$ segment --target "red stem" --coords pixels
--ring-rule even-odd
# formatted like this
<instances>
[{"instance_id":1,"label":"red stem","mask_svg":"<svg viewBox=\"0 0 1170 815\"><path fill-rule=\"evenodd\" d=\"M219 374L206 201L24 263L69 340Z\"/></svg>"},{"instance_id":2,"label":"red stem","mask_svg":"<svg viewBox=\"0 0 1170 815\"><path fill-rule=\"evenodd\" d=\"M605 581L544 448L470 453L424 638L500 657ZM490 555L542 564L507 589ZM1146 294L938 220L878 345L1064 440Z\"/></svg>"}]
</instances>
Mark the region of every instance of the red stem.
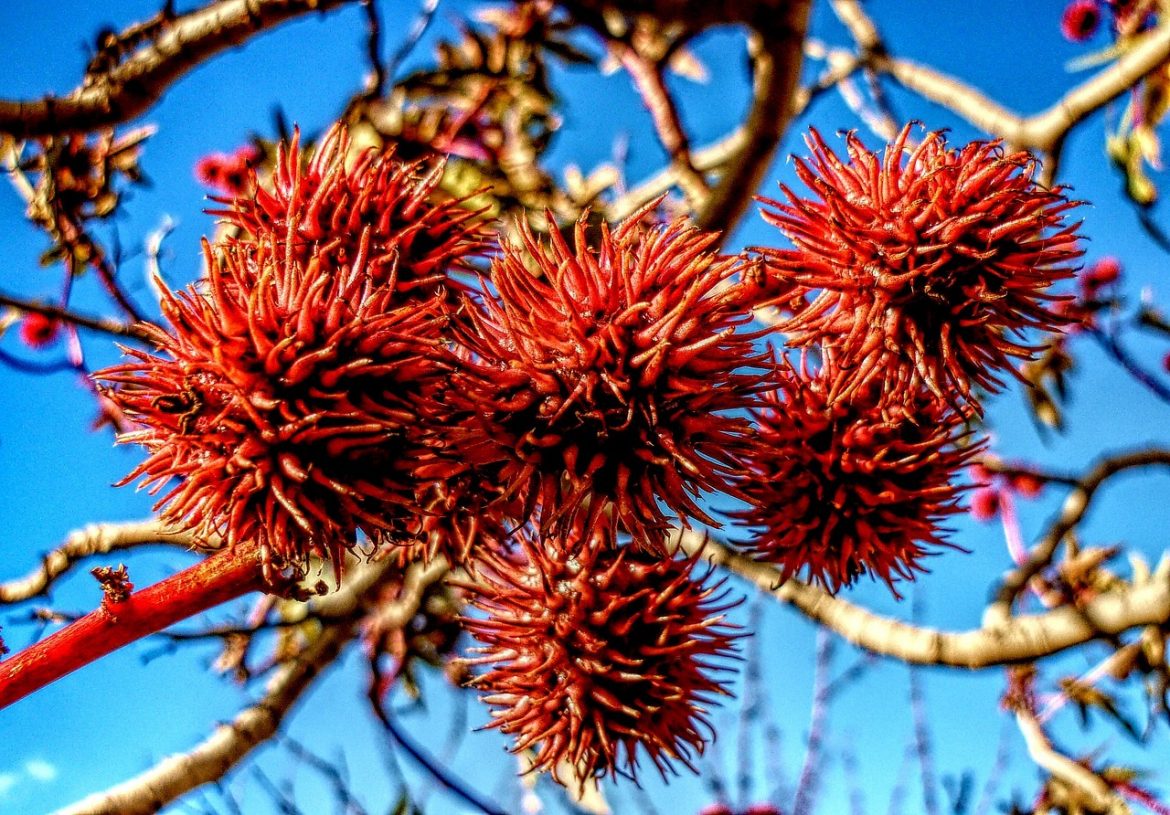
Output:
<instances>
[{"instance_id":1,"label":"red stem","mask_svg":"<svg viewBox=\"0 0 1170 815\"><path fill-rule=\"evenodd\" d=\"M0 663L0 709L76 670L128 644L227 601L265 587L257 550L251 547L236 547L218 553L154 585L135 593L121 603L103 602L101 607L57 632Z\"/></svg>"}]
</instances>

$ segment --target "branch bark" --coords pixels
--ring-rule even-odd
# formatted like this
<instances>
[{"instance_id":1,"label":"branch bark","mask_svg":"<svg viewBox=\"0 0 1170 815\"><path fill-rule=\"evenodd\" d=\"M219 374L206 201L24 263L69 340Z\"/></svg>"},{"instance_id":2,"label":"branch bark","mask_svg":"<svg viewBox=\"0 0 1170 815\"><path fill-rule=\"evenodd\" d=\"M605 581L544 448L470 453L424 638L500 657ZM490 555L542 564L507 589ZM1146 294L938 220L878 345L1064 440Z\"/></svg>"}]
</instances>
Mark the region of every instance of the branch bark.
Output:
<instances>
[{"instance_id":1,"label":"branch bark","mask_svg":"<svg viewBox=\"0 0 1170 815\"><path fill-rule=\"evenodd\" d=\"M376 597L381 578L388 574L388 560L352 569L343 588L312 602L322 616L337 620L323 626L301 653L274 672L260 701L242 710L231 722L219 726L209 737L188 752L169 757L137 776L57 811L54 815L146 815L157 812L191 790L222 778L257 746L272 738L297 702L326 668L335 662L343 647L355 637L365 605ZM444 576L447 570L445 563L435 562L427 566L416 564L408 570L401 593L395 601L380 607L377 612L388 622L402 627L415 615L427 587Z\"/></svg>"},{"instance_id":2,"label":"branch bark","mask_svg":"<svg viewBox=\"0 0 1170 815\"><path fill-rule=\"evenodd\" d=\"M833 0L834 11L849 30L872 69L889 76L905 87L961 116L977 128L1003 139L1015 148L1036 151L1046 156L1045 179L1048 184L1054 175L1061 147L1069 131L1087 117L1124 93L1142 78L1170 61L1170 23L1165 23L1145 34L1143 39L1123 54L1112 64L1070 90L1044 110L1027 117L1012 111L977 89L932 67L889 54L877 28L857 0Z\"/></svg>"},{"instance_id":3,"label":"branch bark","mask_svg":"<svg viewBox=\"0 0 1170 815\"><path fill-rule=\"evenodd\" d=\"M827 627L850 642L875 653L909 663L978 669L990 666L1031 662L1102 637L1111 637L1136 627L1170 624L1170 555L1165 559L1148 582L1104 594L1078 607L1065 606L1040 614L1014 616L998 625L953 632L918 626L879 615L820 589L791 579L783 583L779 570L734 552L729 547L693 532L676 533L675 541L685 553L701 553L703 558L755 584L765 593L800 610L808 618Z\"/></svg>"},{"instance_id":4,"label":"branch bark","mask_svg":"<svg viewBox=\"0 0 1170 815\"><path fill-rule=\"evenodd\" d=\"M76 670L128 644L194 615L264 586L258 550L243 546L218 552L204 560L152 586L121 599L107 595L98 609L0 663L0 709Z\"/></svg>"},{"instance_id":5,"label":"branch bark","mask_svg":"<svg viewBox=\"0 0 1170 815\"><path fill-rule=\"evenodd\" d=\"M189 548L196 544L191 534L176 531L155 519L137 522L93 524L69 534L62 545L45 555L41 565L23 577L0 584L0 604L12 604L32 599L45 593L53 583L79 562L89 557L151 544L166 544Z\"/></svg>"},{"instance_id":6,"label":"branch bark","mask_svg":"<svg viewBox=\"0 0 1170 815\"><path fill-rule=\"evenodd\" d=\"M770 164L782 137L791 122L797 106L800 76L811 5L810 0L794 0L764 24L757 27L749 42L753 68L752 106L743 127L744 140L697 216L697 223L705 229L729 232L741 218Z\"/></svg>"},{"instance_id":7,"label":"branch bark","mask_svg":"<svg viewBox=\"0 0 1170 815\"><path fill-rule=\"evenodd\" d=\"M0 100L0 131L20 139L73 131L84 131L125 122L145 111L157 101L171 84L209 57L243 43L256 33L311 12L326 12L353 0L220 0L175 18L160 29L160 34L106 72L95 76L61 98L50 96L35 100Z\"/></svg>"}]
</instances>

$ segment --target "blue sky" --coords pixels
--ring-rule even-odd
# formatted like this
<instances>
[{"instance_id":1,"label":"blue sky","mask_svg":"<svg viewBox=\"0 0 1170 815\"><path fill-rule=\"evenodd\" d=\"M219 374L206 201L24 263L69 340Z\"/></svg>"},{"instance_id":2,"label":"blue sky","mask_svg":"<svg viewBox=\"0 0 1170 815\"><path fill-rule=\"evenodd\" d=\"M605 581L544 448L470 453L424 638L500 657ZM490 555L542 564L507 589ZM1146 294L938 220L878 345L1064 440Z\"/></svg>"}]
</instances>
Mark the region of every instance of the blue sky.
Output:
<instances>
[{"instance_id":1,"label":"blue sky","mask_svg":"<svg viewBox=\"0 0 1170 815\"><path fill-rule=\"evenodd\" d=\"M163 271L174 285L192 279L199 271L199 237L213 228L191 167L202 154L233 149L254 132L269 136L275 105L310 133L327 125L362 79L363 22L358 8L286 26L189 74L143 119L159 126L143 157L152 187L135 191L116 230L130 249L168 216L178 224L164 246ZM141 664L156 644L146 643L125 650L0 713L0 814L46 812L138 772L165 754L189 748L257 691L222 683L205 672L213 648L199 645ZM72 374L32 376L0 368L0 580L22 574L71 530L90 522L132 519L149 515L149 497L110 486L136 464L137 452L113 447L110 435L90 430L95 408ZM1079 78L1066 72L1066 62L1106 41L1076 47L1059 37L1061 2L873 0L868 4L895 52L958 74L1009 106L1027 113L1047 106ZM1068 430L1063 436L1039 437L1015 388L991 402L988 415L996 449L1006 456L1077 469L1104 452L1170 440L1162 406L1081 339ZM103 24L119 26L153 13L158 3L9 0L0 5L0 98L28 97L73 88L85 65L85 44ZM905 666L879 662L836 700L830 712L829 750L837 759L825 770L821 813L845 811L847 794L841 751L855 754L868 812L885 812L912 734ZM1105 118L1098 114L1068 140L1060 179L1091 204L1082 209L1089 261L1117 254L1126 267L1126 295L1133 304L1143 289L1164 300L1166 258L1141 231L1103 154ZM555 77L568 102L552 158L588 169L609 158L618 135L629 136L631 182L652 172L663 161L627 78L572 69ZM291 735L330 758L340 752L371 810L385 810L397 782L386 774L384 739L362 710L362 662L353 654L321 682L291 724ZM995 713L1003 675L931 670L922 672L939 775L972 772L980 790L1000 745L1002 719ZM782 731L781 762L790 780L799 772L811 690L815 631L790 610L766 604L757 637L768 707L766 718ZM971 553L950 552L931 561L932 573L915 587L927 622L950 629L977 626L989 584L1009 565L1001 528L959 518L953 540ZM1121 478L1102 495L1085 528L1086 540L1099 544L1123 542L1154 560L1164 549L1170 514L1165 475ZM732 129L746 103L741 35L716 30L696 45L713 78L703 85L677 80L685 120L700 145ZM37 267L46 238L26 225L18 195L0 187L0 229L5 236L0 291L51 298L61 271ZM515 764L491 733L467 733L450 766L506 807L516 793ZM426 710L405 713L403 722L441 753L453 711L465 705L471 726L485 723L485 711L467 694L447 693L438 677L429 677ZM804 150L799 135L811 123L827 134L861 125L835 94L827 94L792 128L762 193L793 177L785 155ZM1170 766L1166 730L1144 755L1103 727L1082 736L1069 715L1059 720L1054 733L1086 748L1102 745L1142 767ZM279 746L266 748L258 765L276 782L294 776L304 810L328 806L328 791ZM650 777L645 788L661 813L691 813L712 798L706 782L685 775L664 790ZM891 94L900 116L951 130L954 143L981 136L954 116L896 89ZM701 766L732 778L736 762L739 701L714 714L724 736ZM999 792L1032 795L1036 778L1018 735L1009 731L1010 768ZM64 582L51 598L56 608L81 611L97 604L98 587L83 573ZM191 558L159 550L134 560L132 575L140 587L184 566ZM779 236L753 212L733 234L732 245L778 244ZM896 604L883 588L865 584L849 596L880 612L909 617L909 603ZM1045 499L1020 506L1025 535L1037 535L1061 497L1051 489ZM22 648L35 633L22 607L0 615L9 647ZM418 10L412 2L381 2L391 43ZM151 308L141 257L130 257L121 272L139 303ZM816 4L813 34L834 44L847 42L823 1ZM230 782L245 802L264 812L258 778L246 769ZM94 314L108 308L92 278L80 282L75 305ZM86 339L87 358L95 368L112 361L117 353L103 337ZM761 721L754 722L749 743L758 776L769 761ZM1155 370L1170 345L1146 339L1132 349ZM1083 671L1106 653L1099 647L1061 661L1070 673ZM903 813L921 812L921 788L913 767ZM619 812L637 811L637 797L626 784L612 794ZM427 813L461 813L458 803L433 791ZM443 3L435 33L449 32L452 13L467 4ZM853 649L840 645L833 665L838 673L857 659ZM10 335L0 345L16 355L29 353ZM408 769L407 780L415 794L426 785ZM761 800L771 789L761 781L750 794Z\"/></svg>"}]
</instances>

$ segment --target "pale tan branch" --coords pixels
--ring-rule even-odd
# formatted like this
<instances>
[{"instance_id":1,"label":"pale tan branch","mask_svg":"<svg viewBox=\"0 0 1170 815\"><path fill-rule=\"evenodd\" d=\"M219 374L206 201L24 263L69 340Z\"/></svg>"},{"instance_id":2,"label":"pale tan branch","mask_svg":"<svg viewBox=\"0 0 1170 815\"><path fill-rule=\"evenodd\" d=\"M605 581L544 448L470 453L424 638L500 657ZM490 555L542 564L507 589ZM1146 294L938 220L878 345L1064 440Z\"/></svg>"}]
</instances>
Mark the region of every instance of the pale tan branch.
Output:
<instances>
[{"instance_id":1,"label":"pale tan branch","mask_svg":"<svg viewBox=\"0 0 1170 815\"><path fill-rule=\"evenodd\" d=\"M352 570L343 588L318 600L314 606L322 615L336 620L310 636L309 644L297 656L279 668L268 683L263 698L240 712L230 723L220 725L205 741L186 753L168 757L140 775L58 811L55 815L144 815L156 812L198 786L220 779L256 747L274 735L295 704L325 668L334 662L344 645L355 636L363 609L376 595L380 579L389 572L386 562L362 565ZM427 587L447 573L445 564L433 563L427 567L417 563L408 569L398 599L379 608L378 615L390 624L401 626L415 615Z\"/></svg>"},{"instance_id":2,"label":"pale tan branch","mask_svg":"<svg viewBox=\"0 0 1170 815\"><path fill-rule=\"evenodd\" d=\"M352 0L219 0L164 23L157 35L107 71L90 77L87 82L60 98L50 96L36 100L0 100L0 131L20 138L99 128L124 122L143 112L157 101L174 81L211 56L242 43L258 32L311 12L325 12Z\"/></svg>"},{"instance_id":3,"label":"pale tan branch","mask_svg":"<svg viewBox=\"0 0 1170 815\"><path fill-rule=\"evenodd\" d=\"M264 697L256 704L244 709L229 723L222 724L202 743L188 752L170 756L142 774L105 791L97 793L59 811L54 815L143 815L154 813L196 787L221 778L253 749L274 734L294 704L324 668L335 659L343 645L355 635L356 627L353 621L328 625L312 636L311 643L292 661L283 666L270 680Z\"/></svg>"},{"instance_id":4,"label":"pale tan branch","mask_svg":"<svg viewBox=\"0 0 1170 815\"><path fill-rule=\"evenodd\" d=\"M1078 607L1064 606L1042 614L1016 616L999 626L954 632L913 625L874 613L816 587L792 579L782 583L780 570L738 554L727 546L691 532L680 532L675 539L687 553L703 552L703 558L755 584L762 591L797 608L810 619L826 626L848 641L870 651L909 663L974 668L1034 661L1102 637L1109 637L1145 625L1164 625L1170 622L1170 558L1149 582L1104 594Z\"/></svg>"},{"instance_id":5,"label":"pale tan branch","mask_svg":"<svg viewBox=\"0 0 1170 815\"><path fill-rule=\"evenodd\" d=\"M1016 711L1017 726L1023 736L1030 756L1035 763L1056 778L1077 789L1085 799L1084 803L1093 811L1118 815L1130 812L1120 797L1113 792L1106 782L1088 768L1056 750L1032 713L1024 708Z\"/></svg>"},{"instance_id":6,"label":"pale tan branch","mask_svg":"<svg viewBox=\"0 0 1170 815\"><path fill-rule=\"evenodd\" d=\"M831 8L840 21L849 31L860 50L864 52L872 52L884 50L884 45L876 26L857 0L831 0Z\"/></svg>"},{"instance_id":7,"label":"pale tan branch","mask_svg":"<svg viewBox=\"0 0 1170 815\"><path fill-rule=\"evenodd\" d=\"M1039 152L1051 161L1045 167L1045 176L1050 179L1064 139L1073 127L1123 93L1144 77L1170 61L1170 23L1165 23L1147 33L1112 64L1071 89L1046 109L1027 117L1010 110L979 90L935 68L889 54L877 28L857 0L834 0L833 8L839 18L847 26L870 68L891 77L905 87L961 116L977 128L1003 139L1013 147Z\"/></svg>"},{"instance_id":8,"label":"pale tan branch","mask_svg":"<svg viewBox=\"0 0 1170 815\"><path fill-rule=\"evenodd\" d=\"M188 548L196 546L193 537L189 534L177 531L156 519L136 522L93 524L69 534L61 546L45 555L41 565L23 577L0 584L0 604L10 604L24 601L43 595L55 581L81 561L90 557L152 544L164 544Z\"/></svg>"},{"instance_id":9,"label":"pale tan branch","mask_svg":"<svg viewBox=\"0 0 1170 815\"><path fill-rule=\"evenodd\" d=\"M1096 464L1067 495L1060 513L1051 525L1042 540L1032 549L1027 560L1015 569L1005 574L984 615L984 625L993 627L1004 623L1010 618L1012 604L1031 579L1050 563L1060 543L1083 519L1097 490L1109 479L1118 474L1136 468L1154 466L1170 466L1170 450L1148 449L1110 456Z\"/></svg>"},{"instance_id":10,"label":"pale tan branch","mask_svg":"<svg viewBox=\"0 0 1170 815\"><path fill-rule=\"evenodd\" d=\"M612 46L619 50L621 63L633 81L650 115L660 142L670 158L677 182L693 208L697 208L707 197L708 189L706 180L695 168L691 159L689 141L677 106L666 85L662 64L637 52L634 46L615 41Z\"/></svg>"},{"instance_id":11,"label":"pale tan branch","mask_svg":"<svg viewBox=\"0 0 1170 815\"><path fill-rule=\"evenodd\" d=\"M676 183L676 176L673 167L667 167L629 190L611 203L606 209L606 218L612 222L621 221L630 216L648 202L669 191ZM747 127L740 127L715 143L694 151L691 156L693 166L701 172L709 172L727 165L748 141Z\"/></svg>"}]
</instances>

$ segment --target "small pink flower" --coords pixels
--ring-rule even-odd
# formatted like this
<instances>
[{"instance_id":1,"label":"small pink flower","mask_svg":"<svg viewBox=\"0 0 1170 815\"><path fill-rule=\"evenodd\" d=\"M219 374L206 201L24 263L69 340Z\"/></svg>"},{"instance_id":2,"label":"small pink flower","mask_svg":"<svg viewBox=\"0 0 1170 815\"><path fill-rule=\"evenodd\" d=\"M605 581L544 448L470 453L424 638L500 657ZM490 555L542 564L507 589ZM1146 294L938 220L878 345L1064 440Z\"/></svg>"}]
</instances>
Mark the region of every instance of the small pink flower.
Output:
<instances>
[{"instance_id":1,"label":"small pink flower","mask_svg":"<svg viewBox=\"0 0 1170 815\"><path fill-rule=\"evenodd\" d=\"M1082 273L1079 279L1082 299L1092 300L1097 298L1101 289L1114 284L1119 280L1122 270L1120 262L1115 257L1107 257L1098 261Z\"/></svg>"},{"instance_id":2,"label":"small pink flower","mask_svg":"<svg viewBox=\"0 0 1170 815\"><path fill-rule=\"evenodd\" d=\"M1101 11L1097 0L1073 0L1064 10L1061 21L1061 31L1064 37L1073 42L1082 42L1088 40L1098 29L1101 19Z\"/></svg>"},{"instance_id":3,"label":"small pink flower","mask_svg":"<svg viewBox=\"0 0 1170 815\"><path fill-rule=\"evenodd\" d=\"M1000 498L998 489L989 487L976 489L972 495L970 511L972 516L978 520L986 522L994 519L998 515L1000 507Z\"/></svg>"},{"instance_id":4,"label":"small pink flower","mask_svg":"<svg viewBox=\"0 0 1170 815\"><path fill-rule=\"evenodd\" d=\"M773 804L765 802L751 804L744 812L743 815L782 815L781 810Z\"/></svg>"},{"instance_id":5,"label":"small pink flower","mask_svg":"<svg viewBox=\"0 0 1170 815\"><path fill-rule=\"evenodd\" d=\"M722 803L714 803L706 806L699 811L698 815L735 815L734 811L728 806Z\"/></svg>"},{"instance_id":6,"label":"small pink flower","mask_svg":"<svg viewBox=\"0 0 1170 815\"><path fill-rule=\"evenodd\" d=\"M59 334L61 324L58 319L35 312L28 312L21 319L19 333L21 340L29 347L39 349L47 346L56 340Z\"/></svg>"},{"instance_id":7,"label":"small pink flower","mask_svg":"<svg viewBox=\"0 0 1170 815\"><path fill-rule=\"evenodd\" d=\"M260 158L260 151L251 144L242 146L231 154L215 153L203 157L195 164L195 175L200 182L221 194L231 196L246 195L254 188L255 177L253 170Z\"/></svg>"}]
</instances>

